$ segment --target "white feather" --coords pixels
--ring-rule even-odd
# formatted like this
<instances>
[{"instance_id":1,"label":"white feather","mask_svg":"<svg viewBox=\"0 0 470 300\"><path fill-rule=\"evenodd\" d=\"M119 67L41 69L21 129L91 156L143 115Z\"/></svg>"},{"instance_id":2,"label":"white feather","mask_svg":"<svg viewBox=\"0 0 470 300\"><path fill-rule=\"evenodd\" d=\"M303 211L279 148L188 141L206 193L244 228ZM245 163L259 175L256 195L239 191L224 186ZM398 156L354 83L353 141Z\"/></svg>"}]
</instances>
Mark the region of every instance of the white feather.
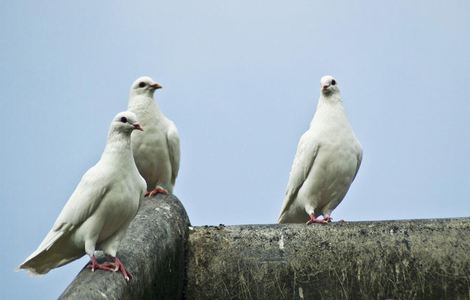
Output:
<instances>
[{"instance_id":1,"label":"white feather","mask_svg":"<svg viewBox=\"0 0 470 300\"><path fill-rule=\"evenodd\" d=\"M53 268L59 267L81 257L86 253L91 256L98 249L114 257L120 242L130 223L135 216L145 191L145 180L140 176L133 159L130 139L132 130L137 122L135 114L128 112L118 113L110 127L107 144L100 160L84 174L80 182L62 210L53 227L36 250L18 268L26 269L35 274L44 274ZM128 123L122 123L121 118L126 117Z\"/></svg>"},{"instance_id":2,"label":"white feather","mask_svg":"<svg viewBox=\"0 0 470 300\"><path fill-rule=\"evenodd\" d=\"M305 223L311 214L318 216L330 217L331 213L344 198L359 169L362 158L362 148L355 136L346 115L335 79L330 76L324 76L321 80L322 89L316 112L308 130L304 133L300 139L288 181L287 189L279 219L279 223Z\"/></svg>"},{"instance_id":3,"label":"white feather","mask_svg":"<svg viewBox=\"0 0 470 300\"><path fill-rule=\"evenodd\" d=\"M178 132L174 123L170 120L161 112L157 102L153 100L153 95L156 88L152 88L158 85L149 77L140 77L131 85L129 100L128 109L136 114L145 130L142 132L135 132L132 141L134 158L139 171L147 183L147 190L151 191L157 187L161 187L172 193L179 170L180 158L180 144Z\"/></svg>"}]
</instances>

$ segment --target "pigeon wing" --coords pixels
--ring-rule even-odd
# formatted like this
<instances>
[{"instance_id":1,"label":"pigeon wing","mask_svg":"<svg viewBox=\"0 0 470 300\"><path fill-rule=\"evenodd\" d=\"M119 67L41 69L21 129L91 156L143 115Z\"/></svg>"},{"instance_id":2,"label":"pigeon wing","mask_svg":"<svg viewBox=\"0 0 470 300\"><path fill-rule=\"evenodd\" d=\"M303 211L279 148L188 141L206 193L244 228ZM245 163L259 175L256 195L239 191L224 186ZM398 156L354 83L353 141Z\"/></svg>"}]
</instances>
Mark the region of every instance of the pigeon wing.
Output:
<instances>
[{"instance_id":1,"label":"pigeon wing","mask_svg":"<svg viewBox=\"0 0 470 300\"><path fill-rule=\"evenodd\" d=\"M174 186L179 170L180 160L180 141L177 129L173 122L171 122L166 135L169 157L172 171L171 178L171 182Z\"/></svg>"},{"instance_id":2,"label":"pigeon wing","mask_svg":"<svg viewBox=\"0 0 470 300\"><path fill-rule=\"evenodd\" d=\"M99 205L109 189L111 181L111 176L107 176L106 172L99 168L98 164L86 172L80 182L61 212L54 226L54 229L58 229L67 224L76 226L81 224L90 217Z\"/></svg>"},{"instance_id":3,"label":"pigeon wing","mask_svg":"<svg viewBox=\"0 0 470 300\"><path fill-rule=\"evenodd\" d=\"M105 182L106 177L102 172L98 172L97 165L85 173L75 190L62 210L53 227L46 236L39 246L19 267L27 269L34 273L41 274L48 272L51 266L57 267L81 256L81 254L69 259L64 259L63 262L56 262L54 257L48 258L46 252L62 239L67 237L70 233L87 219L97 208L108 191L108 186Z\"/></svg>"},{"instance_id":4,"label":"pigeon wing","mask_svg":"<svg viewBox=\"0 0 470 300\"><path fill-rule=\"evenodd\" d=\"M318 143L311 139L310 132L306 132L301 138L298 145L297 150L291 170L288 182L287 189L282 209L280 215L279 220L286 211L287 211L296 197L298 192L302 186L308 176L313 165L319 150L320 146Z\"/></svg>"},{"instance_id":5,"label":"pigeon wing","mask_svg":"<svg viewBox=\"0 0 470 300\"><path fill-rule=\"evenodd\" d=\"M362 159L362 150L361 148L357 155L357 165L355 173L353 179L354 180L358 172L361 165Z\"/></svg>"}]
</instances>

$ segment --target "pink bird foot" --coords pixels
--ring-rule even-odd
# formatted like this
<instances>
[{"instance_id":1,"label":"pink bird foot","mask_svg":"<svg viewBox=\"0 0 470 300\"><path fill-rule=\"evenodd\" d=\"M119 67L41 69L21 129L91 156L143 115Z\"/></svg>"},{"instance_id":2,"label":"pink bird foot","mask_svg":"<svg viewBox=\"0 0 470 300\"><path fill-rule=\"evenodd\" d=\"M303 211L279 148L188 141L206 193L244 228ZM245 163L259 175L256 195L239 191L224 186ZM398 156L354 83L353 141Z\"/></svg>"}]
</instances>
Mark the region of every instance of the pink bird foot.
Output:
<instances>
[{"instance_id":1,"label":"pink bird foot","mask_svg":"<svg viewBox=\"0 0 470 300\"><path fill-rule=\"evenodd\" d=\"M108 262L104 263L104 265L114 272L119 271L124 277L126 281L129 281L132 277L131 273L127 270L122 262L116 257L114 258L114 262Z\"/></svg>"},{"instance_id":2,"label":"pink bird foot","mask_svg":"<svg viewBox=\"0 0 470 300\"><path fill-rule=\"evenodd\" d=\"M112 268L107 265L108 263L99 264L97 261L95 255L91 256L89 264L85 267L90 268L93 273L96 270L112 271L115 269L113 268Z\"/></svg>"},{"instance_id":3,"label":"pink bird foot","mask_svg":"<svg viewBox=\"0 0 470 300\"><path fill-rule=\"evenodd\" d=\"M165 189L161 187L157 186L156 188L151 191L148 191L145 195L145 197L152 197L160 193L165 194L167 195L168 193L169 192Z\"/></svg>"},{"instance_id":4,"label":"pink bird foot","mask_svg":"<svg viewBox=\"0 0 470 300\"><path fill-rule=\"evenodd\" d=\"M317 224L328 224L328 220L327 222L326 218L322 220L318 219L318 217L313 214L310 214L310 218L309 219L306 223L308 225L316 223Z\"/></svg>"}]
</instances>

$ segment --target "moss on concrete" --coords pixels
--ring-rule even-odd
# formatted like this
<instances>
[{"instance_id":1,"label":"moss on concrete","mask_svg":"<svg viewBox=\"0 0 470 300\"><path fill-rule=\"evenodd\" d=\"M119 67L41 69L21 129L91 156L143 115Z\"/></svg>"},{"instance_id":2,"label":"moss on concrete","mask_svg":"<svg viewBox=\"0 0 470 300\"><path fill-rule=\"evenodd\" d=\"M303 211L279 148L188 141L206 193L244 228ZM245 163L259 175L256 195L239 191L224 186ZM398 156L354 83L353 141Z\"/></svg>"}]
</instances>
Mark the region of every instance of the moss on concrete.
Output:
<instances>
[{"instance_id":1,"label":"moss on concrete","mask_svg":"<svg viewBox=\"0 0 470 300\"><path fill-rule=\"evenodd\" d=\"M320 225L307 226L298 224L282 225L260 225L195 227L190 231L187 264L187 299L470 299L470 218L459 219L336 223L324 226Z\"/></svg>"},{"instance_id":2,"label":"moss on concrete","mask_svg":"<svg viewBox=\"0 0 470 300\"><path fill-rule=\"evenodd\" d=\"M189 224L189 220L183 206L177 198L173 196L159 195L149 199L145 199L121 244L118 255L133 276L130 282L126 282L121 274L99 270L92 273L89 269L83 269L60 297L60 299L181 299L183 290L185 269L184 258Z\"/></svg>"}]
</instances>

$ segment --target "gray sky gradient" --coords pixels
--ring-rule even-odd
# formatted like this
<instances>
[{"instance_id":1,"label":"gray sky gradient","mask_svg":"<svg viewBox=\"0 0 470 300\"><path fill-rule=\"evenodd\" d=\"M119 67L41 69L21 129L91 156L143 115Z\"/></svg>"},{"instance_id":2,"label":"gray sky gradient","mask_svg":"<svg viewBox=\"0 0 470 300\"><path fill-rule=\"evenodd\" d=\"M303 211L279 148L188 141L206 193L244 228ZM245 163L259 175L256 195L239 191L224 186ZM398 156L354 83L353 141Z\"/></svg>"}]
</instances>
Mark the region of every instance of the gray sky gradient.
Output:
<instances>
[{"instance_id":1,"label":"gray sky gradient","mask_svg":"<svg viewBox=\"0 0 470 300\"><path fill-rule=\"evenodd\" d=\"M0 183L0 232L0 280L4 299L56 298L85 263L87 258L53 271L40 278L31 278L24 272L13 272L17 265L35 249L50 228L84 172L98 160L104 147L109 123L116 113L126 109L129 85L140 75L149 75L164 87L155 94L165 114L175 121L180 133L182 148L181 168L175 191L184 204L194 225L217 224L275 223L278 214L298 140L309 124L317 104L320 77L328 73L336 77L353 127L365 150L362 167L346 198L333 214L335 220L372 220L469 216L470 145L468 84L470 80L470 2L466 1L269 1L18 1L0 2L0 75L3 141L0 150L2 172Z\"/></svg>"}]
</instances>

